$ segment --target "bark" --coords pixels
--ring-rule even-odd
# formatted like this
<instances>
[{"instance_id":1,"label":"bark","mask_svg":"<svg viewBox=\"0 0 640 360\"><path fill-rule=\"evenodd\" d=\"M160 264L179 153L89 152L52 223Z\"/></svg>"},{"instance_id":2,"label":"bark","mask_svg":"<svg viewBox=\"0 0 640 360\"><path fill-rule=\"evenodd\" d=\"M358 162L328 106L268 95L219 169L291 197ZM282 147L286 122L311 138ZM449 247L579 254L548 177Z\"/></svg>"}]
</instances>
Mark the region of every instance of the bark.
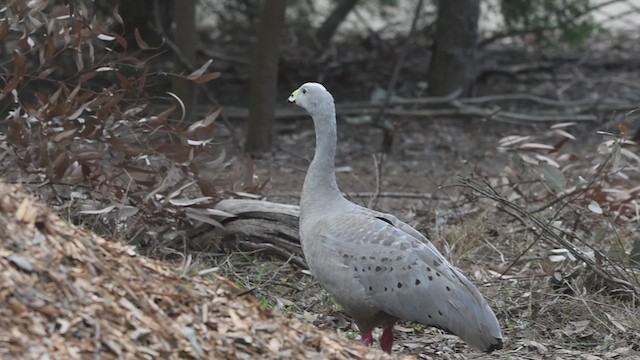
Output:
<instances>
[{"instance_id":1,"label":"bark","mask_svg":"<svg viewBox=\"0 0 640 360\"><path fill-rule=\"evenodd\" d=\"M340 25L356 5L359 0L341 0L332 12L322 24L316 33L316 39L322 48L326 47L331 41Z\"/></svg>"},{"instance_id":2,"label":"bark","mask_svg":"<svg viewBox=\"0 0 640 360\"><path fill-rule=\"evenodd\" d=\"M302 251L299 238L299 206L251 199L225 199L215 205L215 209L231 215L221 221L225 228L215 228L197 232L189 235L189 248L198 251L219 251L223 249L229 250L254 251L259 250L274 255L303 269L307 268Z\"/></svg>"},{"instance_id":3,"label":"bark","mask_svg":"<svg viewBox=\"0 0 640 360\"><path fill-rule=\"evenodd\" d=\"M261 11L257 45L255 49L251 77L250 106L250 116L245 151L251 154L263 153L270 150L273 142L273 122L277 92L278 61L280 52L280 41L284 24L286 0L265 0Z\"/></svg>"},{"instance_id":4,"label":"bark","mask_svg":"<svg viewBox=\"0 0 640 360\"><path fill-rule=\"evenodd\" d=\"M464 95L470 95L476 71L476 51L478 35L478 21L480 13L480 0L475 0L439 0L438 16L436 23L436 30L431 61L428 76L429 94L433 96L441 96L449 94L461 88Z\"/></svg>"},{"instance_id":5,"label":"bark","mask_svg":"<svg viewBox=\"0 0 640 360\"><path fill-rule=\"evenodd\" d=\"M631 140L636 142L640 144L640 129L639 127L633 136L632 136Z\"/></svg>"}]
</instances>

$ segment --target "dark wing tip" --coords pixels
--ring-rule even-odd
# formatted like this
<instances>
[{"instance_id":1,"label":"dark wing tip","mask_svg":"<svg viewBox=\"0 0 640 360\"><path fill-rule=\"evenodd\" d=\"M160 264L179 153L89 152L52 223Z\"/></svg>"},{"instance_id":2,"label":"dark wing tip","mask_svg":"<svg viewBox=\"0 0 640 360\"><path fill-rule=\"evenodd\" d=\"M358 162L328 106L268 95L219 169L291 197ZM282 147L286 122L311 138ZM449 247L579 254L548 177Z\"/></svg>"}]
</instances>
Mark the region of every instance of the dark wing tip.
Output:
<instances>
[{"instance_id":1,"label":"dark wing tip","mask_svg":"<svg viewBox=\"0 0 640 360\"><path fill-rule=\"evenodd\" d=\"M487 353L491 353L496 350L501 350L503 347L503 340L500 338L495 338L496 342L490 345L486 351Z\"/></svg>"},{"instance_id":2,"label":"dark wing tip","mask_svg":"<svg viewBox=\"0 0 640 360\"><path fill-rule=\"evenodd\" d=\"M383 217L377 216L375 218L385 222L386 223L394 227L396 226L388 219Z\"/></svg>"}]
</instances>

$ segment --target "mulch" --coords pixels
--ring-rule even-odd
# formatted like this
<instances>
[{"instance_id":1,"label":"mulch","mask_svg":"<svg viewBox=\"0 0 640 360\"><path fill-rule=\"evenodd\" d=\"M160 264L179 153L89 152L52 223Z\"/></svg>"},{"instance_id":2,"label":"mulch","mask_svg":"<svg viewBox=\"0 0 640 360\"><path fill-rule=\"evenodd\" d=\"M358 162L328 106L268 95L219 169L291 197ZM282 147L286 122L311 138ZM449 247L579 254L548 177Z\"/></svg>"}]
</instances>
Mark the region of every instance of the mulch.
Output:
<instances>
[{"instance_id":1,"label":"mulch","mask_svg":"<svg viewBox=\"0 0 640 360\"><path fill-rule=\"evenodd\" d=\"M203 276L185 274L180 265L165 263L144 257L136 252L135 247L113 240L104 239L87 230L70 225L19 187L0 182L0 358L5 359L248 359L384 359L390 357L378 350L365 347L355 342L261 307L252 295L244 293L231 282L213 272Z\"/></svg>"}]
</instances>

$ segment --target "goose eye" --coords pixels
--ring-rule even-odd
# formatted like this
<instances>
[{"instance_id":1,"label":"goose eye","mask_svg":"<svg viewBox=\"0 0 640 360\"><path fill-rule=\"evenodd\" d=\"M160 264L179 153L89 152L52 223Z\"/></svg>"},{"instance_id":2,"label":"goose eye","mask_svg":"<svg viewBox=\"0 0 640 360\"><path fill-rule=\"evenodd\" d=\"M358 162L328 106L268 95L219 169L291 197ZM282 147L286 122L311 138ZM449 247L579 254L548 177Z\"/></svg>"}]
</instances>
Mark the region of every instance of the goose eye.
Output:
<instances>
[{"instance_id":1,"label":"goose eye","mask_svg":"<svg viewBox=\"0 0 640 360\"><path fill-rule=\"evenodd\" d=\"M302 91L303 94L306 94L307 90L303 88Z\"/></svg>"}]
</instances>

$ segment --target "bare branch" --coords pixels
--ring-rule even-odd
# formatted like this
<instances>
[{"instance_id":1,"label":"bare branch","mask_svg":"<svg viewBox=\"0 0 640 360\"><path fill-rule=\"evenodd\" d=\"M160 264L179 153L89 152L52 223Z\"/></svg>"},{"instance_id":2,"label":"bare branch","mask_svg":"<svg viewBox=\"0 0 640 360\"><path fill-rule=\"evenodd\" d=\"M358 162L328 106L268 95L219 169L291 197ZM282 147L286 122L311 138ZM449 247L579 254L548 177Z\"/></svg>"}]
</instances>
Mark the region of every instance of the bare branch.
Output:
<instances>
[{"instance_id":1,"label":"bare branch","mask_svg":"<svg viewBox=\"0 0 640 360\"><path fill-rule=\"evenodd\" d=\"M458 178L462 186L470 188L480 195L496 202L518 214L522 218L526 219L536 227L541 235L541 239L549 243L554 246L561 246L569 251L578 259L584 263L592 271L603 279L609 282L616 288L628 293L632 293L636 296L640 295L640 289L627 279L623 279L611 273L607 268L600 266L590 257L562 235L568 235L568 239L576 239L575 235L569 234L565 231L554 226L549 222L544 221L539 218L518 205L508 200L500 194L486 181L481 181L465 177ZM610 262L618 274L622 276L622 272L611 262ZM583 242L585 246L592 247Z\"/></svg>"}]
</instances>

